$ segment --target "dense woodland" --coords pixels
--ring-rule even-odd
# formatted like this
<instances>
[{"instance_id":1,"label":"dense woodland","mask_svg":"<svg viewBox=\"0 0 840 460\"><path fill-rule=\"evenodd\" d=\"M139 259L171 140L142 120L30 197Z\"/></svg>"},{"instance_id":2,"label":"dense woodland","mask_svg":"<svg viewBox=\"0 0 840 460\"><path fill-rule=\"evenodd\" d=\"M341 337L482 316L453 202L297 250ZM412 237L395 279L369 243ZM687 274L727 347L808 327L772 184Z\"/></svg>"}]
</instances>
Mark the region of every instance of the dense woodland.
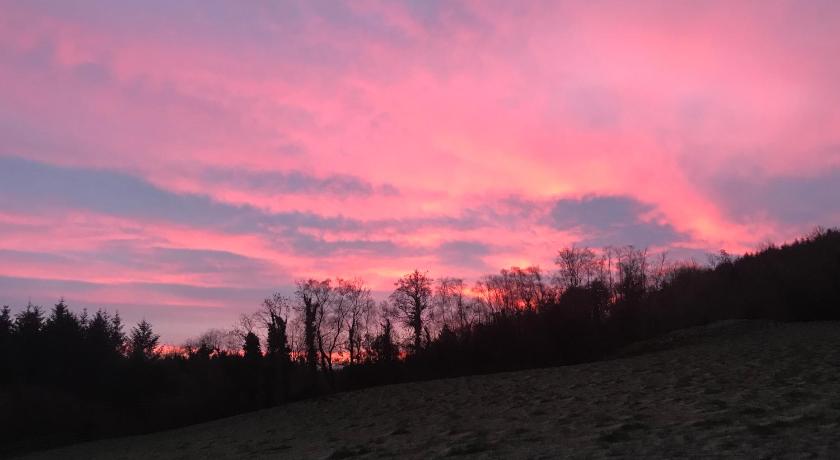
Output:
<instances>
[{"instance_id":1,"label":"dense woodland","mask_svg":"<svg viewBox=\"0 0 840 460\"><path fill-rule=\"evenodd\" d=\"M803 239L779 247L770 245L755 253L736 258L722 251L702 265L695 262L669 262L666 257L632 247L568 248L558 252L553 270L514 267L484 277L471 286L459 278L436 277L417 270L398 279L388 299L377 302L362 280L300 280L292 296L275 294L266 299L254 314L240 317L235 328L209 331L177 347L162 347L152 325L145 321L128 328L116 312L73 312L63 300L48 310L31 304L14 314L5 306L0 314L0 453L41 448L75 441L169 428L346 390L396 382L584 362L603 358L625 344L680 328L733 318L760 318L787 321L840 319L840 231L819 229Z\"/></svg>"}]
</instances>

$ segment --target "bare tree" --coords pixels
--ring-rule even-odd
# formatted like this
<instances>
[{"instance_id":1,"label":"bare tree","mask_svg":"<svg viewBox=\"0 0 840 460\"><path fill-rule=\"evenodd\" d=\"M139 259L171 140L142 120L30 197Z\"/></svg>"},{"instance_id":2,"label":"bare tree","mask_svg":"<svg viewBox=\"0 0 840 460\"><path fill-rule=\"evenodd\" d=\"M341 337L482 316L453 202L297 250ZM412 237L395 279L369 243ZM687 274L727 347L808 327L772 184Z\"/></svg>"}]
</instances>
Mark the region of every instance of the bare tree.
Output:
<instances>
[{"instance_id":1,"label":"bare tree","mask_svg":"<svg viewBox=\"0 0 840 460\"><path fill-rule=\"evenodd\" d=\"M360 362L362 349L362 342L368 332L368 327L375 304L370 291L361 279L356 278L352 280L339 280L338 287L339 295L345 299L347 303L346 313L347 327L346 350L348 354L348 360L351 365Z\"/></svg>"},{"instance_id":2,"label":"bare tree","mask_svg":"<svg viewBox=\"0 0 840 460\"><path fill-rule=\"evenodd\" d=\"M434 297L434 301L436 313L435 316L440 324L440 329L444 328L464 330L468 328L473 320L472 315L472 305L465 296L466 287L463 279L457 278L443 277L437 280Z\"/></svg>"},{"instance_id":3,"label":"bare tree","mask_svg":"<svg viewBox=\"0 0 840 460\"><path fill-rule=\"evenodd\" d=\"M663 251L657 255L649 266L649 270L648 279L650 280L650 284L653 289L661 289L666 282L672 270L667 260L667 251Z\"/></svg>"},{"instance_id":4,"label":"bare tree","mask_svg":"<svg viewBox=\"0 0 840 460\"><path fill-rule=\"evenodd\" d=\"M452 282L449 287L454 309L453 313L455 323L458 329L463 331L468 329L478 320L477 315L478 312L477 303L467 295L467 289L463 279L455 278Z\"/></svg>"},{"instance_id":5,"label":"bare tree","mask_svg":"<svg viewBox=\"0 0 840 460\"><path fill-rule=\"evenodd\" d=\"M291 357L295 360L305 361L307 351L304 322L301 314L297 314L289 316L287 323L287 338L290 350ZM295 313L299 313L299 309L295 309Z\"/></svg>"},{"instance_id":6,"label":"bare tree","mask_svg":"<svg viewBox=\"0 0 840 460\"><path fill-rule=\"evenodd\" d=\"M320 307L316 314L316 340L322 371L328 376L330 384L334 384L333 364L336 352L340 344L345 328L348 314L349 300L340 289L332 287L328 280L327 284L323 286L325 294L320 303ZM339 279L337 284L340 286L343 280Z\"/></svg>"},{"instance_id":7,"label":"bare tree","mask_svg":"<svg viewBox=\"0 0 840 460\"><path fill-rule=\"evenodd\" d=\"M509 313L515 311L517 306L517 298L512 278L508 270L502 269L498 275L487 275L482 278L477 285L477 289L482 293L485 302L492 313Z\"/></svg>"},{"instance_id":8,"label":"bare tree","mask_svg":"<svg viewBox=\"0 0 840 460\"><path fill-rule=\"evenodd\" d=\"M184 347L190 356L201 355L208 357L214 356L239 354L241 350L241 338L239 332L234 329L218 329L214 328L206 331L199 336L185 341Z\"/></svg>"},{"instance_id":9,"label":"bare tree","mask_svg":"<svg viewBox=\"0 0 840 460\"><path fill-rule=\"evenodd\" d=\"M737 259L728 253L725 249L721 249L718 254L708 254L708 264L711 269L716 269L722 266L729 266Z\"/></svg>"},{"instance_id":10,"label":"bare tree","mask_svg":"<svg viewBox=\"0 0 840 460\"><path fill-rule=\"evenodd\" d=\"M492 291L488 285L488 278L486 276L476 281L472 289L473 296L472 307L475 316L479 322L488 322L497 311L493 302L493 295Z\"/></svg>"},{"instance_id":11,"label":"bare tree","mask_svg":"<svg viewBox=\"0 0 840 460\"><path fill-rule=\"evenodd\" d=\"M543 282L542 274L539 266L531 266L524 269L517 267L512 267L509 272L512 279L512 283L517 306L521 309L531 311L536 311L545 305L549 299L549 291L547 287Z\"/></svg>"},{"instance_id":12,"label":"bare tree","mask_svg":"<svg viewBox=\"0 0 840 460\"><path fill-rule=\"evenodd\" d=\"M396 288L390 297L396 311L405 325L413 332L413 352L417 353L422 347L422 340L424 329L424 323L427 317L432 293L432 279L425 273L414 270L413 272L405 275L395 283Z\"/></svg>"},{"instance_id":13,"label":"bare tree","mask_svg":"<svg viewBox=\"0 0 840 460\"><path fill-rule=\"evenodd\" d=\"M596 278L611 292L613 292L614 284L614 279L615 261L614 261L616 250L611 246L607 246L602 249L601 254L596 263Z\"/></svg>"},{"instance_id":14,"label":"bare tree","mask_svg":"<svg viewBox=\"0 0 840 460\"><path fill-rule=\"evenodd\" d=\"M255 333L261 320L260 319L258 311L257 313L249 314L243 313L239 315L238 329L243 336L248 333Z\"/></svg>"},{"instance_id":15,"label":"bare tree","mask_svg":"<svg viewBox=\"0 0 840 460\"><path fill-rule=\"evenodd\" d=\"M499 274L484 276L476 285L475 291L479 296L483 304L487 306L492 313L517 313L525 311L536 311L545 306L552 296L552 292L544 282L541 270L537 265L525 268L515 267L500 270Z\"/></svg>"},{"instance_id":16,"label":"bare tree","mask_svg":"<svg viewBox=\"0 0 840 460\"><path fill-rule=\"evenodd\" d=\"M642 250L634 248L633 246L628 246L617 249L617 258L618 284L616 288L616 294L620 300L637 300L644 293L647 288L648 278L648 270L647 249Z\"/></svg>"},{"instance_id":17,"label":"bare tree","mask_svg":"<svg viewBox=\"0 0 840 460\"><path fill-rule=\"evenodd\" d=\"M555 261L559 268L558 275L558 280L559 284L562 289L567 289L580 287L589 284L595 277L598 271L597 255L587 247L579 248L573 246L559 251Z\"/></svg>"}]
</instances>

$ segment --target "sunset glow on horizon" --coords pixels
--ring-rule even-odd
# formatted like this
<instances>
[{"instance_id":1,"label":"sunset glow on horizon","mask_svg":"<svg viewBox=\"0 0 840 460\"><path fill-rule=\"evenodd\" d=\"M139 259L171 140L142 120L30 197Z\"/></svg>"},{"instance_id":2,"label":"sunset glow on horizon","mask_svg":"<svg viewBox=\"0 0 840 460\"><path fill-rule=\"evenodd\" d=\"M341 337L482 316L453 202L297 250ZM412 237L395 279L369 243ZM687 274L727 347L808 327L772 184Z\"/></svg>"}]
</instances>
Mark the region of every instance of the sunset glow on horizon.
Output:
<instances>
[{"instance_id":1,"label":"sunset glow on horizon","mask_svg":"<svg viewBox=\"0 0 840 460\"><path fill-rule=\"evenodd\" d=\"M74 308L119 310L128 323L146 317L170 344L209 328L229 326L274 290L290 292L297 278L361 277L379 294L391 291L395 278L416 268L437 276L459 276L471 281L505 267L535 265L551 270L556 251L563 246L633 245L705 262L704 254L722 249L741 254L764 243L791 240L817 226L840 226L840 2L749 2L298 2L0 2L0 303L20 308L29 300L49 307L63 295Z\"/></svg>"}]
</instances>

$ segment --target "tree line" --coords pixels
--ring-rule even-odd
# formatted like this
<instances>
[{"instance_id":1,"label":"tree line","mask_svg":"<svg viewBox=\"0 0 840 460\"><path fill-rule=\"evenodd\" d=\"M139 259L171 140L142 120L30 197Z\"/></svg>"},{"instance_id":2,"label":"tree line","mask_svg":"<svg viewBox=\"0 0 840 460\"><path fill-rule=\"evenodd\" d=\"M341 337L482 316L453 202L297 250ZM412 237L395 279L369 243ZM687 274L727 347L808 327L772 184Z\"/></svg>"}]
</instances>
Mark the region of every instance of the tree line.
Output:
<instances>
[{"instance_id":1,"label":"tree line","mask_svg":"<svg viewBox=\"0 0 840 460\"><path fill-rule=\"evenodd\" d=\"M0 310L0 433L8 437L5 449L26 449L101 437L169 428L320 395L381 384L599 360L627 343L685 327L731 318L761 318L785 321L796 320L840 319L840 231L818 229L800 240L737 257L722 251L703 265L694 261L670 262L665 256L629 246L604 248L570 247L557 252L554 270L513 267L485 276L470 285L459 277L436 277L415 269L396 280L388 298L377 301L363 279L300 279L291 294L272 293L253 314L242 315L234 328L209 330L177 347L161 347L151 324L144 320L127 331L119 315L103 311L75 313L61 299L49 312L30 304L13 316L8 306Z\"/></svg>"}]
</instances>

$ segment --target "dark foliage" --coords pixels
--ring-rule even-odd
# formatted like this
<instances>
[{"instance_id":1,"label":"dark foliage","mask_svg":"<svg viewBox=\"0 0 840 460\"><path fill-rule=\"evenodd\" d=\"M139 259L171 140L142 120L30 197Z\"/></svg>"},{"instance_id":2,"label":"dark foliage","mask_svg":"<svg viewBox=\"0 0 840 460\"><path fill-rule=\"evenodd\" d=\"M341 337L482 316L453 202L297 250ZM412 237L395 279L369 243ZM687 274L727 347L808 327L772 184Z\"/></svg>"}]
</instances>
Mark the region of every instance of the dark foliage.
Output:
<instances>
[{"instance_id":1,"label":"dark foliage","mask_svg":"<svg viewBox=\"0 0 840 460\"><path fill-rule=\"evenodd\" d=\"M572 248L560 252L557 286L545 286L538 268L502 270L501 274L488 276L478 285L486 299L471 307L460 294L461 280L445 279L433 296L432 280L417 271L398 282L391 310L377 318L378 333L363 337L350 305L370 305L356 300L362 289L331 292L329 280L300 282L297 291L304 343L295 353L290 349L287 334L289 300L279 295L265 301L259 317L268 337L263 351L258 335L249 329L233 351L226 351L207 336L181 353L160 354L157 335L145 320L125 335L120 317L100 310L93 315L73 313L62 299L47 313L31 303L14 316L7 306L0 310L0 434L4 453L102 437L164 429L253 410L330 391L339 391L397 382L598 360L618 347L676 329L727 319L746 318L796 321L840 319L840 230L820 230L799 241L736 258L722 252L710 268L686 264L659 271L651 267L645 252L627 248L609 253L608 264L599 264L593 251ZM333 370L332 348L324 345L324 337L341 337L341 318L347 318L349 360ZM391 316L406 327L407 339L401 346ZM481 302L483 309L471 322L466 314ZM451 312L435 313L433 302L450 306ZM341 307L328 312L329 299L339 299Z\"/></svg>"}]
</instances>

